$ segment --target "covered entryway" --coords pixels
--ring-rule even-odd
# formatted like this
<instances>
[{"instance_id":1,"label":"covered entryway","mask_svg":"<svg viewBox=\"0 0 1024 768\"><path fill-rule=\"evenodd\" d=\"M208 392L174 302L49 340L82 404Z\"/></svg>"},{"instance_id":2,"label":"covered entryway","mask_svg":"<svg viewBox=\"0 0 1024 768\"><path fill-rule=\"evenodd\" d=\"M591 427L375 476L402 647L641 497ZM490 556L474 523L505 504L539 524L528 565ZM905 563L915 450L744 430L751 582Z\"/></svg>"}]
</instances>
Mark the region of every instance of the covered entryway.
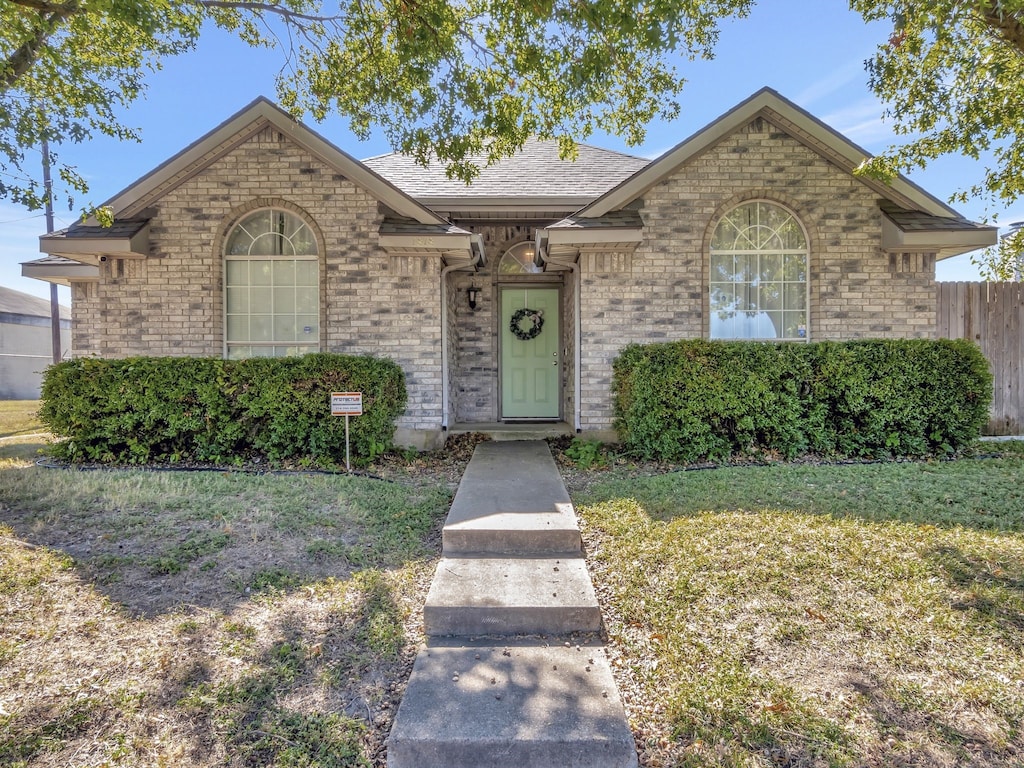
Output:
<instances>
[{"instance_id":1,"label":"covered entryway","mask_svg":"<svg viewBox=\"0 0 1024 768\"><path fill-rule=\"evenodd\" d=\"M501 416L503 420L512 419L556 420L560 418L560 401L561 362L559 353L560 327L560 290L556 287L531 287L524 285L500 288L500 354Z\"/></svg>"}]
</instances>

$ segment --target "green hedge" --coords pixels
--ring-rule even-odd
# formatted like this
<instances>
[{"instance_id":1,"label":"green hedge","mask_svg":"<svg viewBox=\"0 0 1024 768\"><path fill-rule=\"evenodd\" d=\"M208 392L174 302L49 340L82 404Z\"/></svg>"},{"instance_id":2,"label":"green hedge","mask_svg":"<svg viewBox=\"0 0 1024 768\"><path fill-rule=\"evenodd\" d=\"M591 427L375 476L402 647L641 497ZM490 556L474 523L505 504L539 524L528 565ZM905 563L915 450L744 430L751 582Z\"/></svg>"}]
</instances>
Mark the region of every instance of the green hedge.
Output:
<instances>
[{"instance_id":1,"label":"green hedge","mask_svg":"<svg viewBox=\"0 0 1024 768\"><path fill-rule=\"evenodd\" d=\"M615 427L626 450L644 458L671 461L721 460L738 454L767 453L789 458L809 453L855 457L918 456L953 452L978 436L987 420L993 385L987 362L976 345L964 340L875 340L802 344L688 340L626 347L614 364Z\"/></svg>"},{"instance_id":2,"label":"green hedge","mask_svg":"<svg viewBox=\"0 0 1024 768\"><path fill-rule=\"evenodd\" d=\"M367 462L392 446L395 419L404 411L407 399L403 372L392 360L328 354L312 354L301 357L250 359L236 362L209 358L140 357L115 360L86 358L59 363L46 370L42 390L41 420L61 441L54 446L55 456L69 460L132 463L163 461L238 463L249 460L327 465L345 462L344 418L330 416L329 396L332 391L362 391L364 415L349 419L353 460Z\"/></svg>"}]
</instances>

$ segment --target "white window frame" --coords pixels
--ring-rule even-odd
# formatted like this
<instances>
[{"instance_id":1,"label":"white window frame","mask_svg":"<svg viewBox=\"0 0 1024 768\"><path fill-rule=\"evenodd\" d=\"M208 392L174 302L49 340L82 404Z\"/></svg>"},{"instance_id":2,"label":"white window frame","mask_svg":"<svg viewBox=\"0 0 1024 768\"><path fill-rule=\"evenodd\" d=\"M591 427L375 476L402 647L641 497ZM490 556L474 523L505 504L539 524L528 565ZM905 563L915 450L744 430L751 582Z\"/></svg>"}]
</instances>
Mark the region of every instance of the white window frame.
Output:
<instances>
[{"instance_id":1,"label":"white window frame","mask_svg":"<svg viewBox=\"0 0 1024 768\"><path fill-rule=\"evenodd\" d=\"M710 247L707 257L709 279L707 287L708 305L708 326L707 331L709 339L727 341L784 341L807 342L811 337L810 308L810 250L808 233L799 217L788 207L774 200L758 198L744 201L728 209L716 223L709 242L714 243L718 231L734 212L749 205L769 206L784 212L799 228L803 241L803 248L754 248L714 249ZM761 272L761 256L773 257L800 256L804 261L804 286L802 335L792 336L779 335L773 336L717 336L712 333L713 316L716 312L713 306L713 292L716 285L726 285L756 287L757 283L713 280L713 260L714 256L757 256L757 272ZM780 280L780 284L784 298L786 286L799 282ZM762 309L758 301L757 315L766 314L769 310ZM798 311L786 309L784 303L782 313ZM760 323L760 317L755 321Z\"/></svg>"},{"instance_id":2,"label":"white window frame","mask_svg":"<svg viewBox=\"0 0 1024 768\"><path fill-rule=\"evenodd\" d=\"M246 347L272 350L270 356L280 356L273 353L274 348L289 347L297 349L297 355L318 352L321 348L322 334L320 249L315 232L307 220L293 211L274 205L248 211L233 224L224 240L223 252L223 358L229 359L232 348ZM303 262L312 262L316 264L315 306L308 312L293 310L292 315L314 315L316 319L316 333L310 341L233 341L229 339L229 290L232 286L228 278L228 265L232 262ZM243 254L231 254L227 252L238 229L251 219L267 211L289 217L299 224L291 237L278 233L258 233L249 246L250 252ZM287 239L291 244L291 238L303 229L307 230L316 252L299 254L251 254L252 247L260 236L273 235ZM272 268L270 284L262 287L269 288L273 295L274 285ZM272 322L279 314L272 311L268 313ZM248 316L253 315L250 294ZM251 290L254 284L250 281L245 284ZM250 354L245 357L259 356Z\"/></svg>"}]
</instances>

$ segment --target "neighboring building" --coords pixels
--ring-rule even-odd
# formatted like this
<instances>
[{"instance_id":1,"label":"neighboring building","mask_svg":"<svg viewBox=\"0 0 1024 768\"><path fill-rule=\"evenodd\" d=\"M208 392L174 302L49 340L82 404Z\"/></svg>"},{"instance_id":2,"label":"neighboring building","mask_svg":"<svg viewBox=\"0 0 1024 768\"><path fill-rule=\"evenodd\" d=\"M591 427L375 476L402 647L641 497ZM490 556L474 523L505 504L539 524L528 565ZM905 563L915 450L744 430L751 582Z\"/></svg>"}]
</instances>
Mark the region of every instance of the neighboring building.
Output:
<instances>
[{"instance_id":1,"label":"neighboring building","mask_svg":"<svg viewBox=\"0 0 1024 768\"><path fill-rule=\"evenodd\" d=\"M39 398L43 371L52 361L51 312L48 300L0 286L0 400L22 400ZM70 353L71 331L71 309L60 305L61 349L63 358Z\"/></svg>"},{"instance_id":2,"label":"neighboring building","mask_svg":"<svg viewBox=\"0 0 1024 768\"><path fill-rule=\"evenodd\" d=\"M76 354L115 357L140 354L244 357L322 351L381 355L395 359L406 370L410 405L397 424L399 443L429 445L451 426L520 419L565 420L579 431L601 435L612 427L611 362L627 343L681 338L840 339L863 337L934 337L936 320L935 261L996 242L996 229L972 223L903 177L886 184L852 175L866 153L798 107L766 88L654 161L582 145L576 163L558 159L556 142L531 142L515 157L486 168L469 188L396 153L359 162L261 98L110 200L117 222L112 229L82 223L40 239L46 258L23 265L25 275L72 284Z\"/></svg>"}]
</instances>

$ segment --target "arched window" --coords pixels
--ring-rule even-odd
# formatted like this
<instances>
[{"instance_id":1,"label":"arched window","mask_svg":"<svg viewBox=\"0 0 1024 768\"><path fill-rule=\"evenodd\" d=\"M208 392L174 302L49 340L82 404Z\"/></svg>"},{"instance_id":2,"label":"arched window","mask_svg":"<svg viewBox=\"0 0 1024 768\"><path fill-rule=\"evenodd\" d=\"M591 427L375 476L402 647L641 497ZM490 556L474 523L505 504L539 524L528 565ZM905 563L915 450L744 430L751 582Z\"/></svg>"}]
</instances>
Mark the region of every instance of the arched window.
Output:
<instances>
[{"instance_id":1,"label":"arched window","mask_svg":"<svg viewBox=\"0 0 1024 768\"><path fill-rule=\"evenodd\" d=\"M534 262L534 244L530 241L525 241L512 246L504 253L499 262L498 270L500 274L507 275L537 274L543 272L543 268L537 266Z\"/></svg>"},{"instance_id":2,"label":"arched window","mask_svg":"<svg viewBox=\"0 0 1024 768\"><path fill-rule=\"evenodd\" d=\"M294 214L281 209L262 209L249 214L234 226L226 241L225 252L225 348L227 357L233 359L260 356L286 356L318 351L320 346L319 313L319 257L315 235L307 224Z\"/></svg>"},{"instance_id":3,"label":"arched window","mask_svg":"<svg viewBox=\"0 0 1024 768\"><path fill-rule=\"evenodd\" d=\"M806 233L793 214L779 205L763 201L750 201L742 204L726 213L716 227L710 244L710 307L709 330L711 339L755 339L806 340L808 336L808 251Z\"/></svg>"}]
</instances>

